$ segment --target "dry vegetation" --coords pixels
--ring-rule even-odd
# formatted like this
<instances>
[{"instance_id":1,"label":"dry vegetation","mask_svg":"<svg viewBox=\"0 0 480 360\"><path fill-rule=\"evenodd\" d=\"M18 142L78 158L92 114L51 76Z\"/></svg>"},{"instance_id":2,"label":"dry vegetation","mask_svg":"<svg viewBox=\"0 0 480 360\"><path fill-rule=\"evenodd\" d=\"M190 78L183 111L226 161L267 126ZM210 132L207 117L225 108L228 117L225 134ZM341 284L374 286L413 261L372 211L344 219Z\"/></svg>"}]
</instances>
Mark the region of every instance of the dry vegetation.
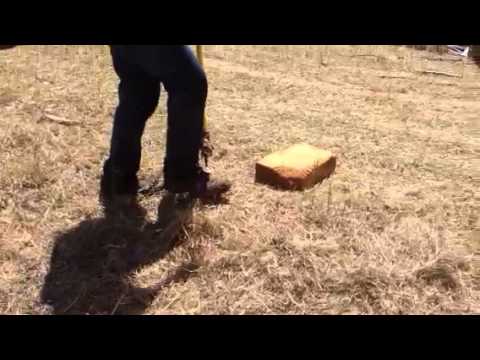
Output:
<instances>
[{"instance_id":1,"label":"dry vegetation","mask_svg":"<svg viewBox=\"0 0 480 360\"><path fill-rule=\"evenodd\" d=\"M142 197L142 204L149 212L149 220L137 225L125 219L104 219L97 198L100 165L107 152L117 85L106 46L28 46L0 54L0 313L13 314L113 314L139 313L156 314L343 314L347 313L388 314L480 313L479 139L480 85L476 67L439 55L390 46L210 46L205 50L211 89L208 111L216 152L212 170L235 183L229 205L195 208L193 224L182 230L176 242L154 225L160 196ZM281 192L253 184L255 161L270 151L303 141L332 150L340 159L336 175L315 189L302 193ZM163 157L165 115L163 105L149 124L145 139L142 179L159 176Z\"/></svg>"}]
</instances>

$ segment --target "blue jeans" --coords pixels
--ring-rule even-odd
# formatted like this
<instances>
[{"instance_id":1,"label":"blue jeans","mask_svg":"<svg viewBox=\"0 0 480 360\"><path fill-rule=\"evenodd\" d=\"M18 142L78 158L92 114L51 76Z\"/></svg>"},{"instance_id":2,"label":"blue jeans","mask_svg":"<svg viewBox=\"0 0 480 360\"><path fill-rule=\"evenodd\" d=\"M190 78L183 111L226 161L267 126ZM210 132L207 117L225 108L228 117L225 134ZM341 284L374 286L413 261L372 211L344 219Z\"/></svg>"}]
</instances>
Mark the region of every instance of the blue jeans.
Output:
<instances>
[{"instance_id":1,"label":"blue jeans","mask_svg":"<svg viewBox=\"0 0 480 360\"><path fill-rule=\"evenodd\" d=\"M205 73L188 46L134 45L116 45L111 47L114 68L120 79L119 90L119 104L115 113L111 143L110 164L115 171L126 176L135 176L139 170L141 159L141 141L147 120L151 117L158 105L162 83L168 94L168 122L166 155L164 162L164 173L165 181L187 180L195 177L199 167L199 153L202 140L204 111L208 92L208 85Z\"/></svg>"}]
</instances>

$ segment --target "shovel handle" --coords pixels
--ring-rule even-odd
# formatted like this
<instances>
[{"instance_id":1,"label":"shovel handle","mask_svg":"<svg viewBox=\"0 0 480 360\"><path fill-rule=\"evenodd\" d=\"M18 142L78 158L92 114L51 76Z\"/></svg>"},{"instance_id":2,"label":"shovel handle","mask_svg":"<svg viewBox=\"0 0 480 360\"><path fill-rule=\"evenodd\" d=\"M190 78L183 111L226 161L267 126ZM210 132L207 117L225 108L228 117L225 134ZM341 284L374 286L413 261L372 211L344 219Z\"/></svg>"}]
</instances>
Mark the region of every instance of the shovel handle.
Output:
<instances>
[{"instance_id":1,"label":"shovel handle","mask_svg":"<svg viewBox=\"0 0 480 360\"><path fill-rule=\"evenodd\" d=\"M201 45L196 45L196 51L197 59L202 68L204 68L204 59L203 46ZM203 127L204 133L207 133L207 118L205 114L204 116L203 123Z\"/></svg>"},{"instance_id":2,"label":"shovel handle","mask_svg":"<svg viewBox=\"0 0 480 360\"><path fill-rule=\"evenodd\" d=\"M196 45L196 48L197 58L199 62L203 69L204 65L203 47L202 45Z\"/></svg>"}]
</instances>

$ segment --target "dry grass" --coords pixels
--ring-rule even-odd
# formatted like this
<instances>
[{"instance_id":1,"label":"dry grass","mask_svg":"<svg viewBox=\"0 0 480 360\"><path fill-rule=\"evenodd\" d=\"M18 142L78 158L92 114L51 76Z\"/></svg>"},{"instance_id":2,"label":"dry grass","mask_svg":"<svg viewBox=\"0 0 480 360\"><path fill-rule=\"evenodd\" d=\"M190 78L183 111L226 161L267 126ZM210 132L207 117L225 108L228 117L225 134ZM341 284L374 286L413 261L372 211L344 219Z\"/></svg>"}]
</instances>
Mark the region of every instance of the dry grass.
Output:
<instances>
[{"instance_id":1,"label":"dry grass","mask_svg":"<svg viewBox=\"0 0 480 360\"><path fill-rule=\"evenodd\" d=\"M205 50L211 89L208 111L216 152L213 169L216 174L235 181L230 204L214 208L195 208L193 223L181 231L178 243L154 226L159 196L140 199L150 218L141 223L104 218L96 201L100 166L107 152L112 112L116 103L116 81L106 47L29 46L0 54L0 265L0 314L88 313L207 314L359 314L480 313L479 133L480 89L476 68L462 62L444 61L448 57L390 46L210 46ZM301 141L330 149L340 158L336 175L320 186L303 193L280 192L253 184L254 161L267 153ZM146 131L142 178L159 176L164 143L164 111L161 107ZM423 69L463 75L459 78L424 74Z\"/></svg>"}]
</instances>

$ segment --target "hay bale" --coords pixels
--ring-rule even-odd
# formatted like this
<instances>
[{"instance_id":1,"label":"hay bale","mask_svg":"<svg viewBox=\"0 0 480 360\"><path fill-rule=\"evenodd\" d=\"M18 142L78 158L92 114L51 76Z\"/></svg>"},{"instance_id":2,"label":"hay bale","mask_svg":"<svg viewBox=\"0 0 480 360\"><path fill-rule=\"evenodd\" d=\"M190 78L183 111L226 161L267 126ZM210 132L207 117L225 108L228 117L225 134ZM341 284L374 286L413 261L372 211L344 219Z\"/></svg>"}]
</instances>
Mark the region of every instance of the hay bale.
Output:
<instances>
[{"instance_id":1,"label":"hay bale","mask_svg":"<svg viewBox=\"0 0 480 360\"><path fill-rule=\"evenodd\" d=\"M304 190L312 187L321 182L332 175L336 167L336 159L331 152L314 147L307 144L297 144L283 151L280 151L269 155L256 164L256 182L287 190Z\"/></svg>"}]
</instances>

